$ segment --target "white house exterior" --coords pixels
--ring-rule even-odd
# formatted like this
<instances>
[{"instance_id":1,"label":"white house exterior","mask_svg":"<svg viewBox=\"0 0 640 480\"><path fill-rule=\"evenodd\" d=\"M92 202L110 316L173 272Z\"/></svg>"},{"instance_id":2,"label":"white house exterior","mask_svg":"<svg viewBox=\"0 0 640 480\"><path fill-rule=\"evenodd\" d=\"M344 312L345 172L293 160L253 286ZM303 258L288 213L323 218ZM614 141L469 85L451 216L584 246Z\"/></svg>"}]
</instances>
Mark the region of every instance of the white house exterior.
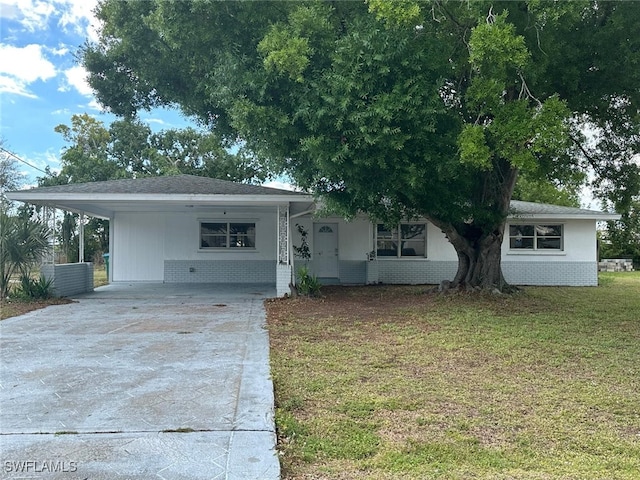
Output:
<instances>
[{"instance_id":1,"label":"white house exterior","mask_svg":"<svg viewBox=\"0 0 640 480\"><path fill-rule=\"evenodd\" d=\"M304 261L294 256L293 246L300 246L299 224L307 231L311 256L309 269L325 283L356 284L378 283L401 284L436 284L456 275L457 259L454 249L440 230L426 221L406 222L392 230L372 223L364 216L348 221L334 217L317 218L313 197L300 193L188 175L179 175L37 188L9 193L8 198L110 219L110 282L221 283L275 283L278 296L289 293L296 267ZM522 202L512 202L514 213L509 219L502 251L503 272L508 282L517 285L597 285L596 225L598 221L617 219L617 215L588 210Z\"/></svg>"}]
</instances>

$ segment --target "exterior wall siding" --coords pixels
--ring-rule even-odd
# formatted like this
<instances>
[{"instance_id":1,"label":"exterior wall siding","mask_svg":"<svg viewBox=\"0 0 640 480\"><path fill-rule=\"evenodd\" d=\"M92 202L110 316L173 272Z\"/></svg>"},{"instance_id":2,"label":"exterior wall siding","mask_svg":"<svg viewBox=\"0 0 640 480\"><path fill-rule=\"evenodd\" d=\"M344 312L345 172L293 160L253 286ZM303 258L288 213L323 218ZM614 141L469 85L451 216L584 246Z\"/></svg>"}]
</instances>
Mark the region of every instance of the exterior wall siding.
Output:
<instances>
[{"instance_id":1,"label":"exterior wall siding","mask_svg":"<svg viewBox=\"0 0 640 480\"><path fill-rule=\"evenodd\" d=\"M506 281L514 285L589 286L597 286L598 282L597 273L597 264L593 262L562 262L552 261L542 262L512 261L502 263L503 270ZM457 270L457 262L419 261L378 261L378 282L392 284L438 284L444 280L453 280Z\"/></svg>"},{"instance_id":2,"label":"exterior wall siding","mask_svg":"<svg viewBox=\"0 0 640 480\"><path fill-rule=\"evenodd\" d=\"M292 268L290 265L284 264L278 264L276 267L276 293L278 297L280 297L291 294L291 290L290 286L291 282Z\"/></svg>"},{"instance_id":3,"label":"exterior wall siding","mask_svg":"<svg viewBox=\"0 0 640 480\"><path fill-rule=\"evenodd\" d=\"M560 286L598 286L598 281L597 264L594 262L566 262L549 261L545 262L502 262L503 271L506 281L512 284L517 285Z\"/></svg>"},{"instance_id":4,"label":"exterior wall siding","mask_svg":"<svg viewBox=\"0 0 640 480\"><path fill-rule=\"evenodd\" d=\"M71 264L61 264L53 265L49 264L41 266L41 274L48 279L53 279L52 287L54 296L65 297L93 291L94 287L93 276L93 263L73 263Z\"/></svg>"},{"instance_id":5,"label":"exterior wall siding","mask_svg":"<svg viewBox=\"0 0 640 480\"><path fill-rule=\"evenodd\" d=\"M118 214L114 220L114 236L112 262L113 281L157 281L185 283L274 283L279 294L288 291L292 267L278 263L278 218L275 207L246 209L225 209L217 208L181 213L136 213ZM312 233L314 221L338 224L338 277L341 284L368 284L372 283L403 284L438 284L443 280L453 280L457 269L457 259L454 249L441 231L431 224L427 224L427 258L380 258L367 262L367 255L375 246L374 227L366 218L358 218L350 222L332 217L320 220L307 216L292 220L291 230L293 245L299 246L301 241L295 225L300 224L311 234L308 240L312 255L316 252ZM508 235L505 236L502 252L503 271L508 282L517 285L597 285L595 222L590 220L549 220L549 223L562 223L564 227L564 249L558 252L536 251L529 252L510 250ZM256 250L220 251L206 251L199 248L199 221L216 221L221 219L256 222ZM541 219L531 220L519 218L511 219L509 223L546 223ZM304 262L294 257L295 263L294 270ZM308 261L309 269L314 273L314 261Z\"/></svg>"},{"instance_id":6,"label":"exterior wall siding","mask_svg":"<svg viewBox=\"0 0 640 480\"><path fill-rule=\"evenodd\" d=\"M378 261L379 279L379 283L396 284L439 284L443 279L452 280L457 270L457 261L436 261L414 260L402 260L392 260Z\"/></svg>"},{"instance_id":7,"label":"exterior wall siding","mask_svg":"<svg viewBox=\"0 0 640 480\"><path fill-rule=\"evenodd\" d=\"M340 284L363 284L367 283L367 261L350 261L340 260L338 264L339 270Z\"/></svg>"},{"instance_id":8,"label":"exterior wall siding","mask_svg":"<svg viewBox=\"0 0 640 480\"><path fill-rule=\"evenodd\" d=\"M140 281L161 282L163 277L163 261L165 257L165 221L166 215L159 213L122 213L118 212L112 222L113 250L110 254L110 268L113 281Z\"/></svg>"},{"instance_id":9,"label":"exterior wall siding","mask_svg":"<svg viewBox=\"0 0 640 480\"><path fill-rule=\"evenodd\" d=\"M164 283L267 283L276 284L276 265L274 261L268 260L164 260Z\"/></svg>"}]
</instances>

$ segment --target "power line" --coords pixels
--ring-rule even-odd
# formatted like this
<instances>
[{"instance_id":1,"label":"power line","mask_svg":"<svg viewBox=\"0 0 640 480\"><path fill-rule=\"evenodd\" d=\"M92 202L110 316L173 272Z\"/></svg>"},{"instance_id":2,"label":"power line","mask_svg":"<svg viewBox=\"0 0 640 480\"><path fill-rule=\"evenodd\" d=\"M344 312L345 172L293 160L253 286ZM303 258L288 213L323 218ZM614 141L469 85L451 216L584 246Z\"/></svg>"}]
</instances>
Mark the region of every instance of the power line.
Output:
<instances>
[{"instance_id":1,"label":"power line","mask_svg":"<svg viewBox=\"0 0 640 480\"><path fill-rule=\"evenodd\" d=\"M45 175L49 175L49 172L46 171L22 159L12 152L2 147L0 147L0 151L4 152L5 153L14 158L20 162L25 164L30 167L36 170L45 174Z\"/></svg>"}]
</instances>

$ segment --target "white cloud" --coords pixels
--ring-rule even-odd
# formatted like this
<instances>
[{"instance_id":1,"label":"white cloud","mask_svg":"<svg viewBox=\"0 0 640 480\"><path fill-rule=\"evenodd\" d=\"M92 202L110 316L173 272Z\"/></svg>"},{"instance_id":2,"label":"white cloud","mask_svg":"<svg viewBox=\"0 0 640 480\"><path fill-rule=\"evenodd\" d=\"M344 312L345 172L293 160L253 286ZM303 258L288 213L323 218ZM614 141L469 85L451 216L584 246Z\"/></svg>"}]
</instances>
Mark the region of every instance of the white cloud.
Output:
<instances>
[{"instance_id":1,"label":"white cloud","mask_svg":"<svg viewBox=\"0 0 640 480\"><path fill-rule=\"evenodd\" d=\"M16 21L20 23L22 27L28 31L33 32L46 29L47 24L52 17L58 18L58 25L65 29L70 29L82 36L88 36L92 39L96 38L95 24L97 23L92 11L97 6L97 0L0 0L0 17Z\"/></svg>"},{"instance_id":2,"label":"white cloud","mask_svg":"<svg viewBox=\"0 0 640 480\"><path fill-rule=\"evenodd\" d=\"M45 0L0 0L0 17L18 21L27 31L34 32L45 28L50 16L54 14L56 8L53 2Z\"/></svg>"},{"instance_id":3,"label":"white cloud","mask_svg":"<svg viewBox=\"0 0 640 480\"><path fill-rule=\"evenodd\" d=\"M70 50L69 49L66 45L61 44L58 49L54 48L50 48L49 51L55 56L64 56L68 54Z\"/></svg>"},{"instance_id":4,"label":"white cloud","mask_svg":"<svg viewBox=\"0 0 640 480\"><path fill-rule=\"evenodd\" d=\"M97 39L95 27L97 21L94 16L93 11L97 4L97 0L66 0L57 2L60 6L61 16L59 21L59 25L66 29L71 28L77 33L82 36L87 36L92 40Z\"/></svg>"},{"instance_id":5,"label":"white cloud","mask_svg":"<svg viewBox=\"0 0 640 480\"><path fill-rule=\"evenodd\" d=\"M67 91L71 87L75 88L82 96L92 96L93 92L87 81L88 72L81 66L75 66L64 71L66 82L60 89L62 91Z\"/></svg>"},{"instance_id":6,"label":"white cloud","mask_svg":"<svg viewBox=\"0 0 640 480\"><path fill-rule=\"evenodd\" d=\"M148 124L155 124L163 126L165 126L169 125L167 122L162 119L158 118L149 117L144 119L144 121Z\"/></svg>"},{"instance_id":7,"label":"white cloud","mask_svg":"<svg viewBox=\"0 0 640 480\"><path fill-rule=\"evenodd\" d=\"M26 88L26 85L22 82L14 78L4 75L0 74L0 93L5 94L9 94L20 95L25 97L34 98L38 98L34 94L29 92Z\"/></svg>"},{"instance_id":8,"label":"white cloud","mask_svg":"<svg viewBox=\"0 0 640 480\"><path fill-rule=\"evenodd\" d=\"M51 112L51 115L56 116L71 116L71 113L69 109L67 108L60 108L62 109L58 109Z\"/></svg>"},{"instance_id":9,"label":"white cloud","mask_svg":"<svg viewBox=\"0 0 640 480\"><path fill-rule=\"evenodd\" d=\"M17 47L10 45L0 44L0 92L5 93L11 93L31 97L35 97L28 89L28 85L38 80L45 81L56 76L56 70L54 64L44 57L42 46L40 45L31 44L24 47Z\"/></svg>"},{"instance_id":10,"label":"white cloud","mask_svg":"<svg viewBox=\"0 0 640 480\"><path fill-rule=\"evenodd\" d=\"M95 98L91 100L87 106L89 108L98 111L105 111L105 109Z\"/></svg>"}]
</instances>

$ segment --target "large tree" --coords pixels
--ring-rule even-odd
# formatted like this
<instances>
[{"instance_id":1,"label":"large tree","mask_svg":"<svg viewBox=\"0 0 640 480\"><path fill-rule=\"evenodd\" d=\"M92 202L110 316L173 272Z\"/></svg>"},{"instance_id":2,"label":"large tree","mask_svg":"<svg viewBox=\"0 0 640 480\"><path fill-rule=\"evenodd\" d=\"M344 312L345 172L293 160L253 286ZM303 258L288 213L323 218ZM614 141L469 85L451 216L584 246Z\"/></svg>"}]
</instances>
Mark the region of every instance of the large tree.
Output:
<instances>
[{"instance_id":1,"label":"large tree","mask_svg":"<svg viewBox=\"0 0 640 480\"><path fill-rule=\"evenodd\" d=\"M10 201L5 197L5 192L18 189L24 181L23 175L19 172L16 161L10 151L6 149L5 140L0 137L0 211L5 211L9 206Z\"/></svg>"},{"instance_id":2,"label":"large tree","mask_svg":"<svg viewBox=\"0 0 640 480\"><path fill-rule=\"evenodd\" d=\"M51 173L39 179L40 186L46 186L84 182L101 181L133 177L166 175L183 173L246 182L257 183L266 179L266 174L260 171L254 160L242 149L233 153L228 150L215 133L196 131L192 128L163 130L153 133L149 126L137 119L127 118L115 121L109 126L87 114L72 115L71 125L61 124L54 129L70 144L62 151L61 170L55 174ZM78 257L79 240L78 235L78 215L66 211L60 222L58 232L62 252L69 262ZM89 259L108 251L108 221L92 218L85 227L85 255Z\"/></svg>"},{"instance_id":3,"label":"large tree","mask_svg":"<svg viewBox=\"0 0 640 480\"><path fill-rule=\"evenodd\" d=\"M459 268L453 285L503 289L505 285L500 266L500 251L511 200L519 174L533 184L572 185L581 169L593 168L601 193L614 195L617 205L628 203L639 168L628 160L638 149L640 82L640 38L634 33L640 25L640 11L632 2L547 2L536 0L517 2L447 1L243 2L101 0L96 12L103 24L98 44L86 44L81 55L99 100L117 114L130 117L141 109L175 104L229 141L239 140L273 171L288 173L299 185L322 196L331 208L348 216L362 210L389 223L408 216L424 216L445 233L458 254Z\"/></svg>"}]
</instances>

